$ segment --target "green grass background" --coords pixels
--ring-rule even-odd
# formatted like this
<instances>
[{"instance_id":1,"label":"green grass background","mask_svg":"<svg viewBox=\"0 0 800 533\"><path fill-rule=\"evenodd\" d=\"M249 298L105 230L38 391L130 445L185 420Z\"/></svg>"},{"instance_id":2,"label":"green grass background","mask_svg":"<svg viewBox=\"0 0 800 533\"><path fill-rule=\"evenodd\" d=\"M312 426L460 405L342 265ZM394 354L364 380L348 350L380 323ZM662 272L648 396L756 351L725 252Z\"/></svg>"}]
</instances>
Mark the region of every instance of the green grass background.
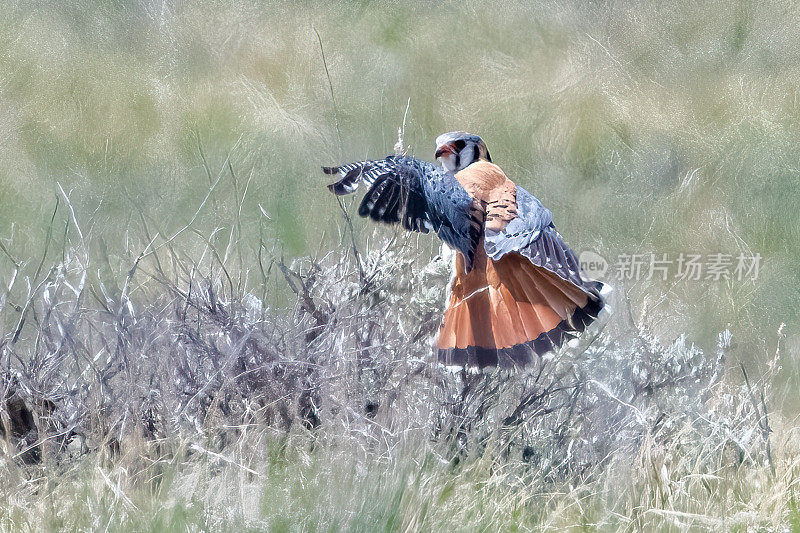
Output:
<instances>
[{"instance_id":1,"label":"green grass background","mask_svg":"<svg viewBox=\"0 0 800 533\"><path fill-rule=\"evenodd\" d=\"M78 214L91 222L88 231L120 264L144 217L151 228L170 235L189 221L210 187L202 162L201 147L214 179L228 157L241 185L250 180L242 211L243 243L253 253L258 243L260 204L270 216L263 229L288 256L339 247L341 215L319 172L319 165L391 153L406 108L405 144L415 156L431 158L435 135L459 128L480 134L509 176L541 198L552 210L559 228L576 250L593 249L612 261L621 253L760 252L765 260L757 282L702 282L617 284L630 299L632 314L668 338L687 332L701 344L710 345L719 331L729 326L744 349L768 347L780 322L788 322L790 337L797 331L800 248L800 98L800 6L793 2L461 2L228 3L220 2L120 2L79 0L60 3L3 1L0 22L0 237L16 259L36 265L44 243L59 183L69 192ZM229 189L219 189L204 209L215 215L198 223L205 233L229 223L236 202ZM336 104L334 108L315 29L324 47ZM363 239L373 228L361 219L355 225ZM11 262L0 257L0 275L9 276ZM435 253L429 238L421 253Z\"/></svg>"}]
</instances>

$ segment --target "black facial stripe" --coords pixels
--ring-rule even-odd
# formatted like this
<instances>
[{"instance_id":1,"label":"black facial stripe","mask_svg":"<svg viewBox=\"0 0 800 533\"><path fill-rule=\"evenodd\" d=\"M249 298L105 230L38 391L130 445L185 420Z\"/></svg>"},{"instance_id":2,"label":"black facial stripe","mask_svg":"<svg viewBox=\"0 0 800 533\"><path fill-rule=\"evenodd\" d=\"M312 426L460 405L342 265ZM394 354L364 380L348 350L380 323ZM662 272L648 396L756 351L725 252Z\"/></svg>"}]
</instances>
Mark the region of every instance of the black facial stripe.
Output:
<instances>
[{"instance_id":1,"label":"black facial stripe","mask_svg":"<svg viewBox=\"0 0 800 533\"><path fill-rule=\"evenodd\" d=\"M460 166L460 159L461 155L460 152L455 155L455 167L457 170Z\"/></svg>"},{"instance_id":2,"label":"black facial stripe","mask_svg":"<svg viewBox=\"0 0 800 533\"><path fill-rule=\"evenodd\" d=\"M474 162L478 160L479 158L479 149L477 144L473 144L473 151L472 162Z\"/></svg>"}]
</instances>

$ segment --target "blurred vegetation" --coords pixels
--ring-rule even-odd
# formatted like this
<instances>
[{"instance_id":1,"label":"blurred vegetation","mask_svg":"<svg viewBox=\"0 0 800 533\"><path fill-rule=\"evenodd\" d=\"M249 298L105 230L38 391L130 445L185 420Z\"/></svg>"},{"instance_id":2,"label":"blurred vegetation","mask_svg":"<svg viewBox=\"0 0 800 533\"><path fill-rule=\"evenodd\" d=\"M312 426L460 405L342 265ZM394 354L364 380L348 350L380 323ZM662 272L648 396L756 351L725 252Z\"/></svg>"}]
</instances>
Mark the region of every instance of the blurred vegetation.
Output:
<instances>
[{"instance_id":1,"label":"blurred vegetation","mask_svg":"<svg viewBox=\"0 0 800 533\"><path fill-rule=\"evenodd\" d=\"M576 250L593 249L612 262L620 253L760 252L765 260L757 282L618 283L654 331L670 340L684 331L709 348L720 331L730 326L745 352L771 347L779 323L788 322L790 338L796 338L800 273L800 195L796 194L800 155L800 35L800 6L792 2L558 2L522 5L511 2L375 2L319 3L115 2L75 0L56 3L3 1L0 37L0 237L15 260L36 266L50 223L59 183L69 192L78 213L93 214L92 235L105 241L111 267L120 263L145 224L151 232L170 234L188 223L216 178L233 169L240 193L248 186L240 211L244 254L255 255L261 232L289 256L337 247L341 215L318 170L321 164L389 154L409 101L404 140L416 156L431 158L433 138L441 132L462 128L484 136L497 163L552 208L557 226ZM216 190L203 208L224 220L237 203L230 188ZM223 247L231 229L208 217L195 242L199 249L210 240ZM334 108L315 30L325 49L335 100ZM8 277L12 266L4 255L0 260L0 275ZM434 241L423 238L422 255L435 253ZM355 228L365 236L374 230L359 220ZM53 241L66 238L56 229Z\"/></svg>"}]
</instances>

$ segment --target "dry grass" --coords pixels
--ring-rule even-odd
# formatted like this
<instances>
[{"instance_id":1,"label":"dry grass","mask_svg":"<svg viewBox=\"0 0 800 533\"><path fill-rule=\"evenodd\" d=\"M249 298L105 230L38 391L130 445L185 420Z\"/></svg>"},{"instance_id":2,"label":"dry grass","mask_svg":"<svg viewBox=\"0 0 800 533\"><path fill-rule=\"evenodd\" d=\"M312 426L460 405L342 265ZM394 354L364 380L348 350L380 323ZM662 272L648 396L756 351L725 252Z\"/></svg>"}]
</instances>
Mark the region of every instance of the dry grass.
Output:
<instances>
[{"instance_id":1,"label":"dry grass","mask_svg":"<svg viewBox=\"0 0 800 533\"><path fill-rule=\"evenodd\" d=\"M141 225L140 246L124 277L92 283L88 273L104 267L93 262L93 242L65 190L56 213L63 209L72 245L61 252L62 260L32 277L26 301L7 300L4 312L20 318L2 337L3 442L0 528L9 529L221 530L239 528L279 530L471 530L580 528L665 529L787 528L797 520L793 496L797 467L796 430L767 406L784 353L767 359L755 374L727 360L732 335L724 331L715 352L707 355L681 337L671 345L660 344L642 325L627 321L624 307L602 332L589 334L579 347L545 359L527 373L450 373L430 359L449 268L440 257L423 266L408 259L414 238L373 240L369 247L286 262L264 244L252 263L236 253L236 243L220 251L209 241L197 257L179 250L194 228L163 236L150 234ZM294 295L289 306L268 306L263 295L280 281ZM245 291L244 279L260 276L260 291Z\"/></svg>"}]
</instances>

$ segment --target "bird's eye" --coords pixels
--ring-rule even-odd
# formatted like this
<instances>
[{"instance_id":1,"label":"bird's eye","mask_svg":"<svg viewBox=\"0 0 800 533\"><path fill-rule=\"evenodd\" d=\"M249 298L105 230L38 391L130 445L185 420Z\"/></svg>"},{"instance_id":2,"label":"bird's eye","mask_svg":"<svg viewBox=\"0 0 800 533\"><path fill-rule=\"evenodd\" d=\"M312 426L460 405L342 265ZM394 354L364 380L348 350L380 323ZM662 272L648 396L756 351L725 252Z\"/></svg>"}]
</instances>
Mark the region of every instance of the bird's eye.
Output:
<instances>
[{"instance_id":1,"label":"bird's eye","mask_svg":"<svg viewBox=\"0 0 800 533\"><path fill-rule=\"evenodd\" d=\"M457 151L461 151L465 146L466 142L461 139L454 141L453 145Z\"/></svg>"}]
</instances>

